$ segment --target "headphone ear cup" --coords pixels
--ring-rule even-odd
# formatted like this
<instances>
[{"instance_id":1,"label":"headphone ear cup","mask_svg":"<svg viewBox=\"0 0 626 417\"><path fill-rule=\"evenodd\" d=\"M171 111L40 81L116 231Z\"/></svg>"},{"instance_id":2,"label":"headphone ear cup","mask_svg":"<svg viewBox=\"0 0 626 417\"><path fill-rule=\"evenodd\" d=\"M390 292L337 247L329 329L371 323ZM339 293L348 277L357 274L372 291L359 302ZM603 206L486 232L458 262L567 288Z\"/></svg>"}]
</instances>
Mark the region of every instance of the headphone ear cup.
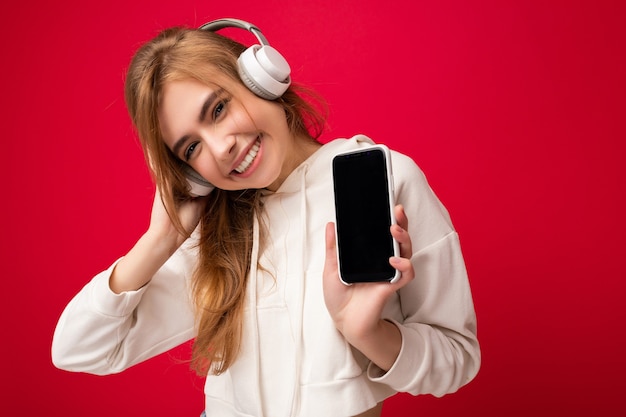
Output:
<instances>
[{"instance_id":1,"label":"headphone ear cup","mask_svg":"<svg viewBox=\"0 0 626 417\"><path fill-rule=\"evenodd\" d=\"M192 168L186 164L184 164L183 169L185 173L188 185L188 191L192 197L197 197L206 196L210 194L215 188L212 184L207 181L199 174Z\"/></svg>"},{"instance_id":2,"label":"headphone ear cup","mask_svg":"<svg viewBox=\"0 0 626 417\"><path fill-rule=\"evenodd\" d=\"M282 55L275 49L268 45L261 46L257 45L253 45L242 53L238 59L238 63L239 75L246 86L257 95L268 100L273 100L279 98L287 89L291 85L290 70L289 65Z\"/></svg>"}]
</instances>

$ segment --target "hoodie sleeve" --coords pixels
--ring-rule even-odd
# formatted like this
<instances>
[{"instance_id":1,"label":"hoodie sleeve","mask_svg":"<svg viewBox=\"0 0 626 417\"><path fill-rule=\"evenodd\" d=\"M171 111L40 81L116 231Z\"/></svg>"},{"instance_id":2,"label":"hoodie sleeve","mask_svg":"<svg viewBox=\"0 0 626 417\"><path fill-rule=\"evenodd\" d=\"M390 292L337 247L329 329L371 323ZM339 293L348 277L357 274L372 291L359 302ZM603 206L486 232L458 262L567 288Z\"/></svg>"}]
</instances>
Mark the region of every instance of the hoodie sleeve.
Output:
<instances>
[{"instance_id":1,"label":"hoodie sleeve","mask_svg":"<svg viewBox=\"0 0 626 417\"><path fill-rule=\"evenodd\" d=\"M103 375L121 372L129 367L166 351L194 337L194 321L189 299L188 283L190 270L195 258L189 248L181 247L163 266L147 285L138 290L116 294L109 288L109 279L116 264L95 276L66 306L56 326L52 344L52 361L55 366L65 370Z\"/></svg>"},{"instance_id":2,"label":"hoodie sleeve","mask_svg":"<svg viewBox=\"0 0 626 417\"><path fill-rule=\"evenodd\" d=\"M403 205L408 218L413 250L411 260L415 273L415 279L399 291L396 298L389 302L397 306L390 309L400 312L385 317L396 324L401 332L403 341L400 353L393 367L386 373L371 363L368 369L368 376L374 381L388 385L396 391L410 393L414 395L428 393L438 396L454 392L474 378L480 366L480 350L477 338L476 317L469 283L458 235L453 227L448 213L430 188L422 172L411 159L401 154L393 153L393 167L396 192L396 202Z\"/></svg>"}]
</instances>

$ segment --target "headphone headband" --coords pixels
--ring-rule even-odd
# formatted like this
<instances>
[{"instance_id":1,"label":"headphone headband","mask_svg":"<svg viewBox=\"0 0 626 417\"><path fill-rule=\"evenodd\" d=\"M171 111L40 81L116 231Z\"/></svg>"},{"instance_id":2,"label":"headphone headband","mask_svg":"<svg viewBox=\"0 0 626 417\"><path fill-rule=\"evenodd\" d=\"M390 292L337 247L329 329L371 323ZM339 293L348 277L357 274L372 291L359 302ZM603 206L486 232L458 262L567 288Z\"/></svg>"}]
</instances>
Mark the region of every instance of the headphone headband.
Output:
<instances>
[{"instance_id":1,"label":"headphone headband","mask_svg":"<svg viewBox=\"0 0 626 417\"><path fill-rule=\"evenodd\" d=\"M205 23L199 27L200 30L217 31L222 29L231 27L243 29L252 32L259 41L261 45L269 45L269 43L258 27L248 22L239 19L229 18L224 18Z\"/></svg>"}]
</instances>

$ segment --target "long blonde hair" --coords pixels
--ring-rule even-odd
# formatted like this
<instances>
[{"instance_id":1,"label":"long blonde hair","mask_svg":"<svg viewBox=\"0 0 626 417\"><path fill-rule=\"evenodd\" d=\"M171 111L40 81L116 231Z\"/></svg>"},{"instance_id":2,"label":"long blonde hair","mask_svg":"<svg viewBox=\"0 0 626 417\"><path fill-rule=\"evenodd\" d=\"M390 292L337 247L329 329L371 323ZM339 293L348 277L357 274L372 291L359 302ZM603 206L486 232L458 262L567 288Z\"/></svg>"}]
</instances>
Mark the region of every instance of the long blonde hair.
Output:
<instances>
[{"instance_id":1,"label":"long blonde hair","mask_svg":"<svg viewBox=\"0 0 626 417\"><path fill-rule=\"evenodd\" d=\"M248 274L250 270L253 239L253 222L261 207L260 191L253 189L230 191L215 189L208 198L206 209L200 221L199 259L192 278L192 292L198 331L193 347L191 365L201 375L222 373L230 367L238 355L241 343L243 314ZM163 202L174 224L180 232L188 236L176 214L180 202L190 198L181 161L173 155L163 140L158 119L158 110L164 85L174 80L191 79L214 86L219 75L241 83L237 70L237 58L246 47L216 33L186 28L172 28L165 30L138 50L132 60L126 77L125 98L129 113L136 128L144 153L163 198ZM326 124L320 108L303 99L296 91L308 93L316 104L323 103L317 96L300 87L292 86L277 102L283 106L291 134L310 137L312 141L318 139Z\"/></svg>"}]
</instances>

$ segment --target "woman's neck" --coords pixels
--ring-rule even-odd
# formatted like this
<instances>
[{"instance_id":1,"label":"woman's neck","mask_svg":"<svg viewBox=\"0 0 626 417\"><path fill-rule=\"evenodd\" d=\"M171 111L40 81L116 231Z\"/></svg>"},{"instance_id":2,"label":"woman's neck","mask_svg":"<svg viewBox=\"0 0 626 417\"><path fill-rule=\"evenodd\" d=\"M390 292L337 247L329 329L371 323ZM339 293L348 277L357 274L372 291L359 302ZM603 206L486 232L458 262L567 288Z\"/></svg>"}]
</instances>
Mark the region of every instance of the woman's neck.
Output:
<instances>
[{"instance_id":1,"label":"woman's neck","mask_svg":"<svg viewBox=\"0 0 626 417\"><path fill-rule=\"evenodd\" d=\"M323 145L308 135L300 135L294 137L292 146L290 150L289 155L286 159L280 174L278 178L266 188L271 191L276 191L290 174L322 146Z\"/></svg>"}]
</instances>

